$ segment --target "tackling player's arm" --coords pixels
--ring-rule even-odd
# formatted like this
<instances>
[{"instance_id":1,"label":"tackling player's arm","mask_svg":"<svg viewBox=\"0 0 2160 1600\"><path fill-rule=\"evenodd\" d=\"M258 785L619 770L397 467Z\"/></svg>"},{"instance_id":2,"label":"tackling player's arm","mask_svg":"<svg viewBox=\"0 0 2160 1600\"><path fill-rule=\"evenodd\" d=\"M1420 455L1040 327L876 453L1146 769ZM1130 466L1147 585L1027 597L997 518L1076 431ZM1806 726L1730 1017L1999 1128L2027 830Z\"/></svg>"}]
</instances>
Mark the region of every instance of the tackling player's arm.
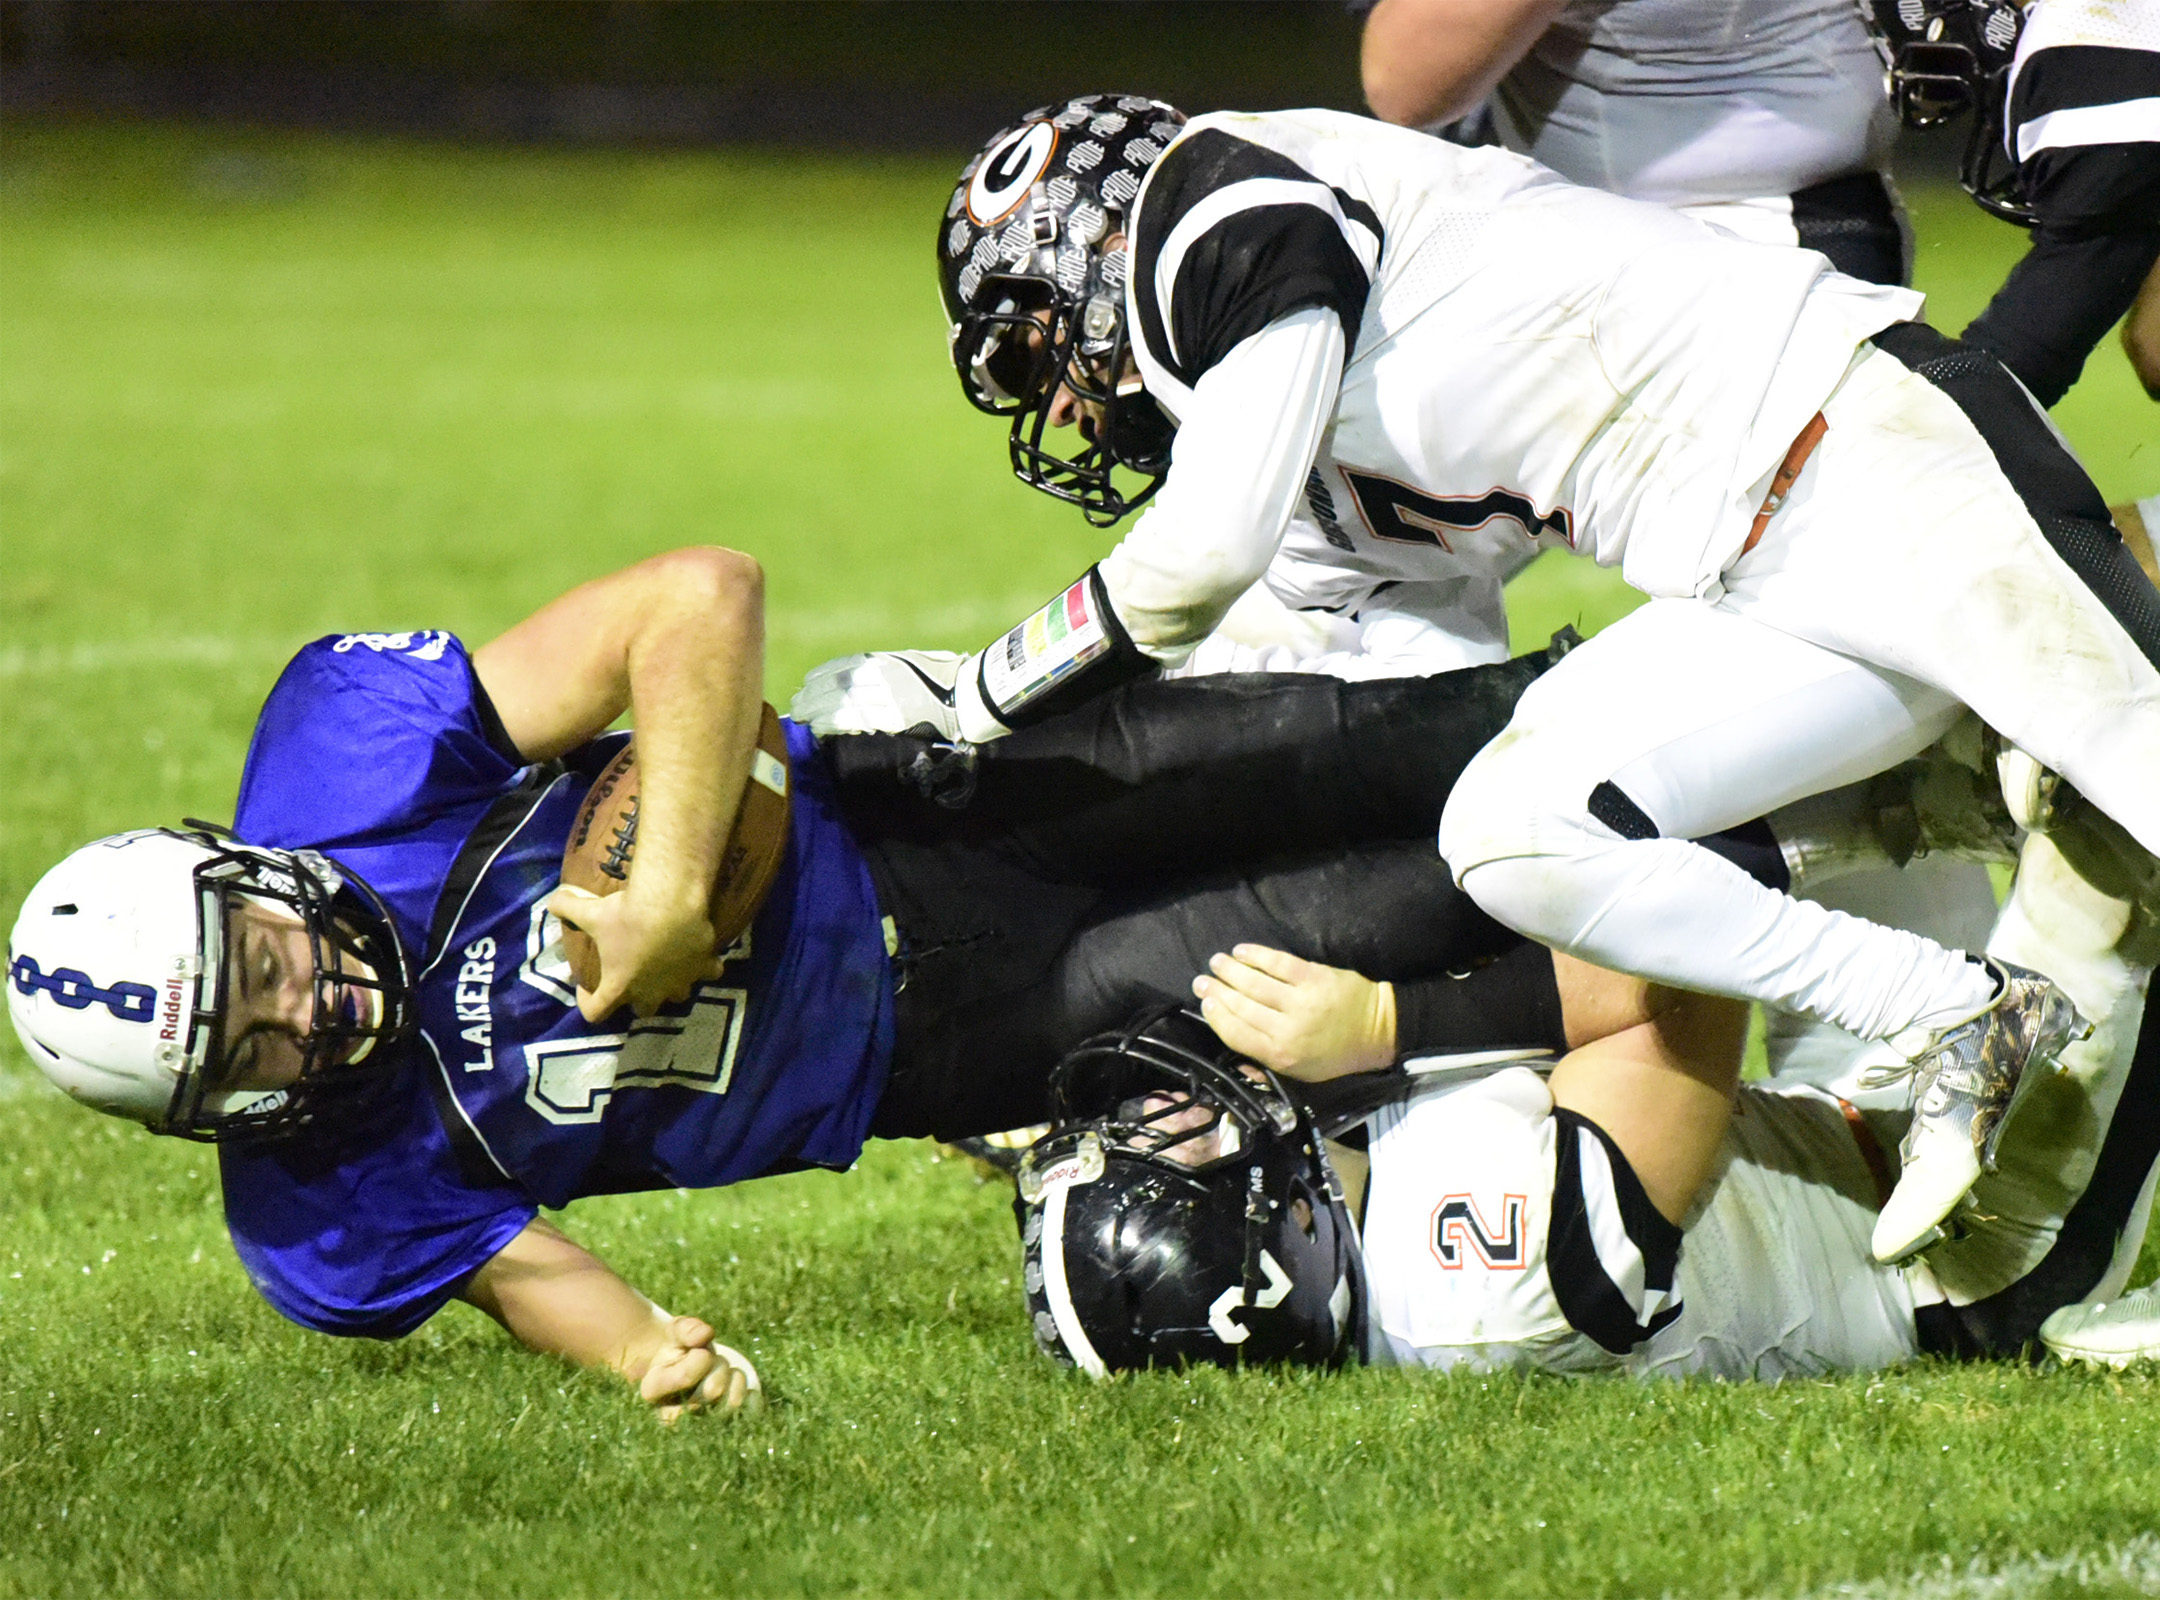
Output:
<instances>
[{"instance_id":1,"label":"tackling player's arm","mask_svg":"<svg viewBox=\"0 0 2160 1600\"><path fill-rule=\"evenodd\" d=\"M1316 307L1296 310L1243 340L1198 380L1177 431L1171 472L1160 494L1116 548L1066 593L980 652L965 657L932 652L881 652L837 659L812 671L795 700L792 713L819 733L896 732L927 722L944 736L984 743L1143 673L1180 663L1268 567L1291 521L1340 390L1346 354L1346 338L1336 313ZM1075 661L1058 654L1089 647L1090 634L1067 625L1085 607L1109 635L1100 653ZM1085 408L1063 391L1050 414L1058 427L1093 426Z\"/></svg>"},{"instance_id":2,"label":"tackling player's arm","mask_svg":"<svg viewBox=\"0 0 2160 1600\"><path fill-rule=\"evenodd\" d=\"M475 653L474 668L514 746L531 760L557 756L603 732L625 709L635 709L641 787L637 847L625 891L603 900L572 888L558 890L548 907L592 935L600 954L599 987L578 993L581 1012L596 1022L628 1002L642 1012L683 997L713 969L714 937L708 914L709 896L748 776L763 704L763 579L757 561L738 552L703 546L670 552L573 589Z\"/></svg>"},{"instance_id":3,"label":"tackling player's arm","mask_svg":"<svg viewBox=\"0 0 2160 1600\"><path fill-rule=\"evenodd\" d=\"M639 1389L640 1397L670 1423L686 1411L710 1408L731 1411L761 1403L758 1374L738 1352L715 1342L712 1328L699 1318L669 1314L631 1286L604 1263L544 1221L537 1218L469 1280L461 1297L491 1316L528 1348L590 1366L611 1368Z\"/></svg>"},{"instance_id":4,"label":"tackling player's arm","mask_svg":"<svg viewBox=\"0 0 2160 1600\"><path fill-rule=\"evenodd\" d=\"M2137 563L2156 586L2160 586L2160 557L2156 557L2153 538L2155 530L2152 519L2146 517L2146 510L2160 504L2160 496L2143 501L2111 507L2111 515L2117 529Z\"/></svg>"},{"instance_id":5,"label":"tackling player's arm","mask_svg":"<svg viewBox=\"0 0 2160 1600\"><path fill-rule=\"evenodd\" d=\"M2121 341L2124 352L2141 384L2153 399L2160 400L2160 261L2149 272L2121 328Z\"/></svg>"},{"instance_id":6,"label":"tackling player's arm","mask_svg":"<svg viewBox=\"0 0 2160 1600\"><path fill-rule=\"evenodd\" d=\"M1475 110L1559 15L1565 0L1378 0L1367 16L1361 47L1361 72L1365 96L1376 117L1414 128L1455 121Z\"/></svg>"},{"instance_id":7,"label":"tackling player's arm","mask_svg":"<svg viewBox=\"0 0 2160 1600\"><path fill-rule=\"evenodd\" d=\"M1736 1090L1748 1012L1743 1003L1679 991L1552 953L1567 1050L1549 1080L1554 1103L1597 1124L1627 1158L1651 1203L1670 1222L1682 1221L1714 1168ZM1210 973L1194 980L1203 1015L1228 1046L1289 1077L1314 1082L1389 1066L1399 1056L1395 986L1264 946L1242 945L1211 958Z\"/></svg>"},{"instance_id":8,"label":"tackling player's arm","mask_svg":"<svg viewBox=\"0 0 2160 1600\"><path fill-rule=\"evenodd\" d=\"M1177 663L1218 625L1233 603L1267 570L1290 524L1339 396L1348 347L1341 319L1330 308L1304 307L1278 319L1234 346L1194 387L1173 447L1173 469L1158 497L1099 567L1105 590L1123 628L1141 653L1164 666Z\"/></svg>"},{"instance_id":9,"label":"tackling player's arm","mask_svg":"<svg viewBox=\"0 0 2160 1600\"><path fill-rule=\"evenodd\" d=\"M1011 459L1023 480L1074 503L1106 527L1160 486L1161 492L1111 554L1036 613L970 657L875 654L826 663L807 679L795 712L817 732L897 732L925 722L944 737L984 742L1185 659L1274 558L1309 479L1386 246L1374 208L1269 147L1218 127L1190 127L1156 150L1170 124L1150 123L1119 159L1148 173L1136 195L1130 169L1084 208L1068 211L1104 164L1099 142L1061 144L1034 121L999 134L964 180L939 245L955 367L976 404L1012 419ZM1058 174L1023 211L1001 211L1002 237L1088 240L1053 267L1040 254L982 279L965 207L987 199L986 174L999 174L1001 204L1048 171ZM1096 108L1106 126L1133 130L1137 101ZM1129 498L1109 481L1114 466L1149 479L1147 490ZM1099 275L1082 306L1067 268ZM1074 101L1060 116L1087 115L1093 102ZM1126 220L1094 240L1111 212Z\"/></svg>"}]
</instances>

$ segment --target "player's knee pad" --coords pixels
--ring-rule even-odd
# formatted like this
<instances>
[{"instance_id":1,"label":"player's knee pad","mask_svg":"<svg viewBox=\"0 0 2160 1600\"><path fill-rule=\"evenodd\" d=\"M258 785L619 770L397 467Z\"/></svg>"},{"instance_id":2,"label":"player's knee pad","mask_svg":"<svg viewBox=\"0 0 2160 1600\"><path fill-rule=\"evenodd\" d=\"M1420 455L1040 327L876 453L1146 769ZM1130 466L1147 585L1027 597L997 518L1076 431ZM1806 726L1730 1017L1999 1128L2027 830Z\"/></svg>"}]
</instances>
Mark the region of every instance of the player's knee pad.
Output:
<instances>
[{"instance_id":1,"label":"player's knee pad","mask_svg":"<svg viewBox=\"0 0 2160 1600\"><path fill-rule=\"evenodd\" d=\"M1647 815L1610 782L1597 782L1555 741L1512 741L1509 730L1479 753L1456 785L1441 819L1439 848L1460 887L1494 920L1526 935L1563 948L1572 946L1609 891L1608 874L1590 864L1632 839L1654 839L1660 831Z\"/></svg>"},{"instance_id":2,"label":"player's knee pad","mask_svg":"<svg viewBox=\"0 0 2160 1600\"><path fill-rule=\"evenodd\" d=\"M1440 821L1438 848L1459 883L1468 889L1467 874L1485 864L1510 858L1577 855L1586 842L1584 830L1591 820L1586 806L1587 786L1578 775L1554 770L1553 751L1523 737L1513 725L1479 752L1454 785Z\"/></svg>"},{"instance_id":3,"label":"player's knee pad","mask_svg":"<svg viewBox=\"0 0 2160 1600\"><path fill-rule=\"evenodd\" d=\"M1523 935L1562 950L1573 947L1589 914L1583 902L1583 889L1590 888L1595 901L1595 885L1585 885L1571 869L1577 864L1572 858L1534 855L1513 855L1485 861L1459 875L1460 886L1488 916Z\"/></svg>"}]
</instances>

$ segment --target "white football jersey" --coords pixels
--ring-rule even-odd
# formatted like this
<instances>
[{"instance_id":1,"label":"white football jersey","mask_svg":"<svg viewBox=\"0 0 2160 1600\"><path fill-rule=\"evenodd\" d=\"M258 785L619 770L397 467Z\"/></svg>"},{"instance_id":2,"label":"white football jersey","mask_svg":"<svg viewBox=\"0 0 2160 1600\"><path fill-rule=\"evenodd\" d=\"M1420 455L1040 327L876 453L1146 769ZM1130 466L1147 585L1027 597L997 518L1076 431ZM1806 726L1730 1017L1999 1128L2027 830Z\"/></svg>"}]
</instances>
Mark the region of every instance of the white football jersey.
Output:
<instances>
[{"instance_id":1,"label":"white football jersey","mask_svg":"<svg viewBox=\"0 0 2160 1600\"><path fill-rule=\"evenodd\" d=\"M2022 163L2047 150L2160 141L2160 17L2160 0L2033 0L2024 16L2006 95L2005 143L2011 157ZM2036 71L2035 61L2050 50L2083 53L2049 58L2048 68Z\"/></svg>"},{"instance_id":2,"label":"white football jersey","mask_svg":"<svg viewBox=\"0 0 2160 1600\"><path fill-rule=\"evenodd\" d=\"M2032 0L2025 11L2016 53L2016 69L2021 69L2041 50L2070 47L2160 51L2160 7L2147 0ZM2092 103L2116 104L2123 96L2095 96ZM2008 92L2014 98L2016 90L2014 77Z\"/></svg>"},{"instance_id":3,"label":"white football jersey","mask_svg":"<svg viewBox=\"0 0 2160 1600\"><path fill-rule=\"evenodd\" d=\"M1839 1101L1812 1089L1743 1089L1717 1175L1684 1233L1653 1210L1618 1152L1592 1123L1554 1107L1541 1077L1527 1068L1510 1068L1470 1087L1435 1090L1382 1113L1372 1123L1370 1180L1363 1235L1371 1298L1370 1355L1381 1362L1490 1370L1523 1367L1559 1372L1610 1370L1763 1379L1885 1366L1917 1353L1913 1282L1904 1271L1875 1263L1869 1250L1879 1183Z\"/></svg>"},{"instance_id":4,"label":"white football jersey","mask_svg":"<svg viewBox=\"0 0 2160 1600\"><path fill-rule=\"evenodd\" d=\"M1668 210L1579 188L1507 151L1466 149L1339 112L1304 111L1198 117L1151 169L1131 216L1128 308L1136 358L1148 390L1182 421L1170 484L1102 567L1113 602L1136 642L1167 660L1196 640L1261 570L1285 604L1351 613L1396 585L1434 585L1473 575L1496 597L1499 581L1542 548L1568 548L1620 567L1633 586L1658 595L1709 595L1745 537L1770 475L1870 333L1919 313L1920 296L1839 277L1813 252L1745 243ZM1223 531L1220 505L1277 507L1267 525ZM1301 339L1330 360L1266 360L1267 344ZM1307 417L1317 424L1315 451L1278 447ZM1294 373L1271 388L1243 374Z\"/></svg>"}]
</instances>

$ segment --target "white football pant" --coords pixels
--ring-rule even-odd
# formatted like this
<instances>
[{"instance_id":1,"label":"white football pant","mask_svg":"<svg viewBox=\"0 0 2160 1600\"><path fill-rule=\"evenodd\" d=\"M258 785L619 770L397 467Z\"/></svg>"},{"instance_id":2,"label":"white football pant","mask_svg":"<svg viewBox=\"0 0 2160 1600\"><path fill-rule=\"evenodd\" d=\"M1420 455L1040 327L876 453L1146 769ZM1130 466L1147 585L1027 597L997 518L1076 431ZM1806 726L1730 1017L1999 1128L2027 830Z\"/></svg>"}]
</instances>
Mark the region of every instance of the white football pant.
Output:
<instances>
[{"instance_id":1,"label":"white football pant","mask_svg":"<svg viewBox=\"0 0 2160 1600\"><path fill-rule=\"evenodd\" d=\"M1742 997L1806 1014L1872 1040L1961 1018L1985 1003L1993 987L1984 971L1936 942L1776 894L1690 840L1912 757L1949 727L1960 702L2078 788L2147 846L2160 848L2160 672L2047 541L1977 429L1946 393L1869 345L1823 409L1829 429L1761 543L1727 570L1716 598L1652 602L1572 652L1526 692L1511 724L1465 771L1442 818L1439 847L1465 889L1498 920L1584 959L1681 987ZM1589 814L1591 792L1607 782L1624 793L1660 836L1627 837Z\"/></svg>"}]
</instances>

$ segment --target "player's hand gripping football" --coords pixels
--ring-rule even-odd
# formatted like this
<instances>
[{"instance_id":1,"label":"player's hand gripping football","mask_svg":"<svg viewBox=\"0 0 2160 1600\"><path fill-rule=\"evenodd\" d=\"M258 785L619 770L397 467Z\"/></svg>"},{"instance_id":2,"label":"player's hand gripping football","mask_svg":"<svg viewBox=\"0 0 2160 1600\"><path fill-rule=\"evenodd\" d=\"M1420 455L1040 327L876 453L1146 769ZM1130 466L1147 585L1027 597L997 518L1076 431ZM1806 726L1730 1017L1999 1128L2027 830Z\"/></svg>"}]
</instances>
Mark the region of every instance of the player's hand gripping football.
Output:
<instances>
[{"instance_id":1,"label":"player's hand gripping football","mask_svg":"<svg viewBox=\"0 0 2160 1600\"><path fill-rule=\"evenodd\" d=\"M668 1318L638 1386L642 1400L654 1407L661 1421L670 1425L689 1412L709 1409L730 1412L759 1409L763 1403L759 1378L753 1366L740 1353L715 1341L712 1328L700 1319L686 1316Z\"/></svg>"},{"instance_id":2,"label":"player's hand gripping football","mask_svg":"<svg viewBox=\"0 0 2160 1600\"><path fill-rule=\"evenodd\" d=\"M599 954L598 986L576 990L579 1010L588 1021L598 1022L628 1003L640 1016L689 998L695 984L718 976L714 932L704 894L695 888L683 893L646 885L634 877L622 893L602 897L572 886L561 887L547 900L547 910L591 936Z\"/></svg>"},{"instance_id":3,"label":"player's hand gripping football","mask_svg":"<svg viewBox=\"0 0 2160 1600\"><path fill-rule=\"evenodd\" d=\"M1210 973L1195 978L1192 989L1201 1002L1201 1014L1227 1046L1285 1076L1312 1083L1391 1066L1396 1058L1396 1015L1393 985L1258 944L1242 944L1210 958Z\"/></svg>"},{"instance_id":4,"label":"player's hand gripping football","mask_svg":"<svg viewBox=\"0 0 2160 1600\"><path fill-rule=\"evenodd\" d=\"M905 650L852 655L831 660L811 670L790 706L790 718L821 736L839 733L899 733L927 722L949 741L961 735L953 690L962 667L974 659L949 652Z\"/></svg>"}]
</instances>

